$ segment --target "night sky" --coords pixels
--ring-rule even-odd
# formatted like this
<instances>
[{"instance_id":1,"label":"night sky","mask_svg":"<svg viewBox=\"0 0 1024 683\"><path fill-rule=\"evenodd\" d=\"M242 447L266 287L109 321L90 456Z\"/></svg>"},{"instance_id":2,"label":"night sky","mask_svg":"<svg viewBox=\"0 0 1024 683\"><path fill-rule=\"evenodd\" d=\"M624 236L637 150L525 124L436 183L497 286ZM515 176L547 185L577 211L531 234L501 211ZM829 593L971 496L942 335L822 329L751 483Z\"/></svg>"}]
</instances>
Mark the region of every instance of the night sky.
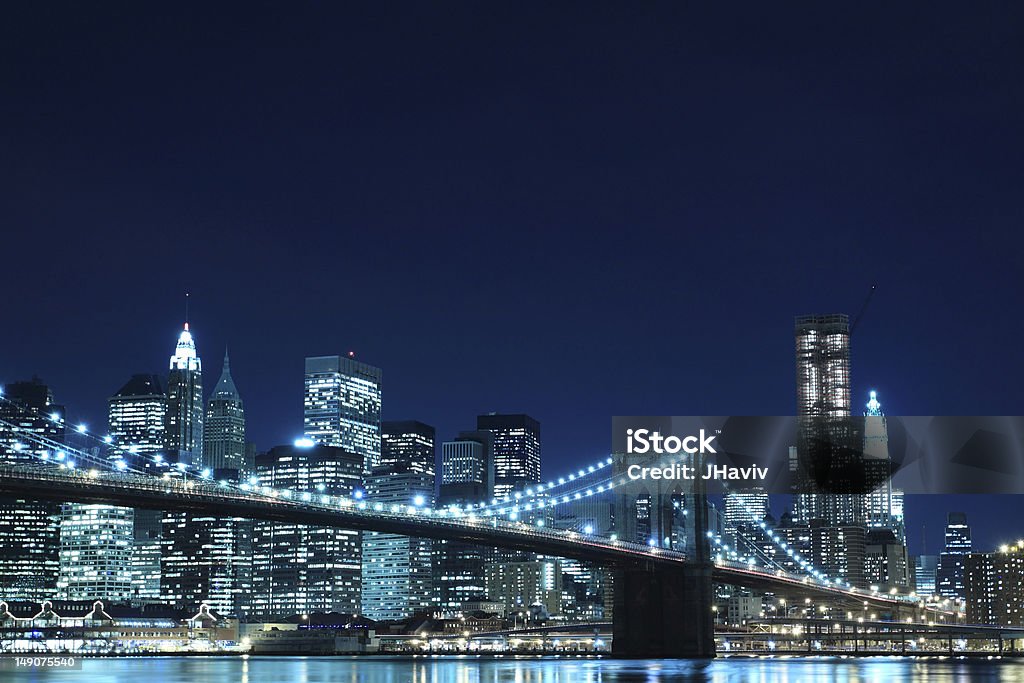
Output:
<instances>
[{"instance_id":1,"label":"night sky","mask_svg":"<svg viewBox=\"0 0 1024 683\"><path fill-rule=\"evenodd\" d=\"M1024 50L1021 3L855 3L665 3L250 3L20 3L7 7L0 31L0 210L4 336L0 351L0 382L40 375L75 415L102 429L107 399L133 372L164 372L184 315L184 291L192 292L191 320L210 389L226 344L248 413L250 436L262 450L300 433L303 357L349 352L384 369L384 418L426 420L446 440L487 411L526 412L542 421L545 474L596 459L608 448L612 414L792 414L795 409L793 315L858 311L872 283L879 287L852 340L855 406L875 387L888 414L1021 414L1021 402ZM967 510L982 548L1022 535L1021 498L938 500L909 505L912 551L926 522L934 552L947 509Z\"/></svg>"}]
</instances>

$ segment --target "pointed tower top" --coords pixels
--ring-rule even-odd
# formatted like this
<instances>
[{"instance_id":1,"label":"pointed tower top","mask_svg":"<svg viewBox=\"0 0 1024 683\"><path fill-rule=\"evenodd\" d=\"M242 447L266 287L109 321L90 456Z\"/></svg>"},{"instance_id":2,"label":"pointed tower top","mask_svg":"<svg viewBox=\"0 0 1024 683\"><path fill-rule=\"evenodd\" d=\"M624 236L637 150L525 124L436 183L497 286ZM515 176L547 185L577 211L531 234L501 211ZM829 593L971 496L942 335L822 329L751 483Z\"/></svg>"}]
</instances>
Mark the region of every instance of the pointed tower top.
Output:
<instances>
[{"instance_id":1,"label":"pointed tower top","mask_svg":"<svg viewBox=\"0 0 1024 683\"><path fill-rule=\"evenodd\" d=\"M230 399L241 400L238 392L230 372L230 363L227 349L225 349L225 353L221 375L214 389L212 398L221 399Z\"/></svg>"},{"instance_id":2,"label":"pointed tower top","mask_svg":"<svg viewBox=\"0 0 1024 683\"><path fill-rule=\"evenodd\" d=\"M183 330L180 334L177 342L175 352L170 361L170 369L186 370L201 371L201 363L197 353L196 347L187 322L186 322Z\"/></svg>"},{"instance_id":3,"label":"pointed tower top","mask_svg":"<svg viewBox=\"0 0 1024 683\"><path fill-rule=\"evenodd\" d=\"M866 405L867 411L864 415L871 416L880 416L882 415L880 402L877 399L877 395L876 391L872 390L869 393L869 400Z\"/></svg>"}]
</instances>

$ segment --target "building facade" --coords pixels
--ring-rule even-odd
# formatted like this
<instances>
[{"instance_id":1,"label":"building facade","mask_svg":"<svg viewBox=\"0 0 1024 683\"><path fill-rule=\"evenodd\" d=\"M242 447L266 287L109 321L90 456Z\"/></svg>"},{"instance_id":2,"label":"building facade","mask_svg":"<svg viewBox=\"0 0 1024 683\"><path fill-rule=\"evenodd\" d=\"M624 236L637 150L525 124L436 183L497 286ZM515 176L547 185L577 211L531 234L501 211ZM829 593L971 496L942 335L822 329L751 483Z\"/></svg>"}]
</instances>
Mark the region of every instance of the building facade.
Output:
<instances>
[{"instance_id":1,"label":"building facade","mask_svg":"<svg viewBox=\"0 0 1024 683\"><path fill-rule=\"evenodd\" d=\"M362 455L364 459L364 472L368 472L379 463L381 443L381 424L380 420L382 399L381 385L382 373L379 368L357 361L351 356L336 356L310 357L305 359L304 401L304 435L315 443L341 448L350 453Z\"/></svg>"},{"instance_id":2,"label":"building facade","mask_svg":"<svg viewBox=\"0 0 1024 683\"><path fill-rule=\"evenodd\" d=\"M60 505L15 499L0 502L0 599L41 601L55 597L59 568L59 533ZM15 382L4 385L0 394L0 458L8 462L33 462L45 457L57 457L54 446L65 442L65 409L55 403L50 388L35 377L29 381Z\"/></svg>"},{"instance_id":3,"label":"building facade","mask_svg":"<svg viewBox=\"0 0 1024 683\"><path fill-rule=\"evenodd\" d=\"M102 600L116 602L129 602L132 598L132 567L134 514L131 508L71 503L63 505L60 526L59 574L57 592L59 598L67 600Z\"/></svg>"},{"instance_id":4,"label":"building facade","mask_svg":"<svg viewBox=\"0 0 1024 683\"><path fill-rule=\"evenodd\" d=\"M432 607L433 589L432 560L432 542L428 539L365 531L362 540L362 614L373 620L397 620L428 611ZM383 422L380 463L366 478L366 499L371 504L431 507L435 505L435 433L433 427L416 421Z\"/></svg>"},{"instance_id":5,"label":"building facade","mask_svg":"<svg viewBox=\"0 0 1024 683\"><path fill-rule=\"evenodd\" d=\"M357 531L258 521L254 525L253 542L251 615L258 619L319 612L359 613L361 609L361 536ZM258 485L291 490L302 494L350 497L363 489L363 456L338 447L321 445L307 445L279 446L255 457L255 478Z\"/></svg>"},{"instance_id":6,"label":"building facade","mask_svg":"<svg viewBox=\"0 0 1024 683\"><path fill-rule=\"evenodd\" d=\"M442 443L441 478L438 501L440 507L455 504L460 505L492 500L494 487L491 433L486 431L461 432L457 439ZM439 612L448 615L461 615L464 603L487 601L485 566L494 556L494 549L453 540L438 540L433 543L433 569L434 603Z\"/></svg>"},{"instance_id":7,"label":"building facade","mask_svg":"<svg viewBox=\"0 0 1024 683\"><path fill-rule=\"evenodd\" d=\"M207 403L204 427L203 459L205 466L215 473L219 470L230 470L236 472L235 477L252 469L252 464L246 462L246 428L244 406L231 374L229 356L225 350L222 373Z\"/></svg>"},{"instance_id":8,"label":"building facade","mask_svg":"<svg viewBox=\"0 0 1024 683\"><path fill-rule=\"evenodd\" d=\"M167 397L160 377L152 374L134 374L108 401L108 434L110 446L107 456L117 464L151 472L154 476L161 475L165 468L158 465L156 459L166 453ZM160 602L160 562L163 513L151 510L134 510L133 516L132 553L129 570L131 577L131 601L137 605ZM120 515L119 508L111 508L111 516L116 519Z\"/></svg>"},{"instance_id":9,"label":"building facade","mask_svg":"<svg viewBox=\"0 0 1024 683\"><path fill-rule=\"evenodd\" d=\"M1017 627L1024 627L1024 540L1012 545L1004 545L996 553L968 553L964 559L964 592L966 600L966 617L969 624L988 624Z\"/></svg>"},{"instance_id":10,"label":"building facade","mask_svg":"<svg viewBox=\"0 0 1024 683\"><path fill-rule=\"evenodd\" d=\"M964 579L964 564L966 557L972 550L971 530L968 524L966 513L958 512L952 512L947 515L947 524L945 530L944 550L940 553L936 573L936 588L938 595L947 598L965 598Z\"/></svg>"},{"instance_id":11,"label":"building facade","mask_svg":"<svg viewBox=\"0 0 1024 683\"><path fill-rule=\"evenodd\" d=\"M477 417L477 430L490 432L492 436L492 453L494 473L494 497L502 498L517 490L541 482L541 450L540 423L526 414L501 414L491 413Z\"/></svg>"},{"instance_id":12,"label":"building facade","mask_svg":"<svg viewBox=\"0 0 1024 683\"><path fill-rule=\"evenodd\" d=\"M833 474L851 466L850 458L855 458L860 449L859 438L849 420L851 412L850 343L849 317L843 314L798 316L795 320L795 333L798 433L794 510L794 521L807 525L813 519L823 520L827 526L841 526L861 522L863 511L863 495L851 490L848 482Z\"/></svg>"},{"instance_id":13,"label":"building facade","mask_svg":"<svg viewBox=\"0 0 1024 683\"><path fill-rule=\"evenodd\" d=\"M204 412L202 378L202 365L187 322L178 339L174 354L170 357L167 387L167 405L165 435L165 447L172 462L186 462L196 465L203 463L203 432Z\"/></svg>"}]
</instances>

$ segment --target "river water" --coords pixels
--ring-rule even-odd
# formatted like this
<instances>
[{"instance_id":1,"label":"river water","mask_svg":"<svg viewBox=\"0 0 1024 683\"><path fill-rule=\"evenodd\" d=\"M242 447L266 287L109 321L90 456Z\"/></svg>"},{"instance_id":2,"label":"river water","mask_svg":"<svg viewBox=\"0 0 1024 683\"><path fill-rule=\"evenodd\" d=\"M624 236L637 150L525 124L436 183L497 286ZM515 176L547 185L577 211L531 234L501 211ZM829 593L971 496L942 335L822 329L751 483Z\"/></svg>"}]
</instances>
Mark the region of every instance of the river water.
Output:
<instances>
[{"instance_id":1,"label":"river water","mask_svg":"<svg viewBox=\"0 0 1024 683\"><path fill-rule=\"evenodd\" d=\"M81 670L0 671L0 679L5 683L81 682L88 683L315 683L325 682L372 683L657 683L664 681L787 683L821 681L887 683L906 681L972 683L979 681L1024 681L1024 659L870 658L721 658L710 661L524 658L430 657L407 658L365 657L198 657L194 656L83 660Z\"/></svg>"}]
</instances>

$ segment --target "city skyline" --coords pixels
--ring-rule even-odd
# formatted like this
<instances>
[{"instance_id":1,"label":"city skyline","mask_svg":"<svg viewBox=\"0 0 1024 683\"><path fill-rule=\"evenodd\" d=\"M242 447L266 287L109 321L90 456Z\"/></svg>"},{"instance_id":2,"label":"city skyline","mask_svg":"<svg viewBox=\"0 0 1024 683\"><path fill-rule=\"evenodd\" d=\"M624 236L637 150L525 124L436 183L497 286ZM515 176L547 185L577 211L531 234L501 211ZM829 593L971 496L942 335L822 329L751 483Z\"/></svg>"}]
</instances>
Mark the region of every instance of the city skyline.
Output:
<instances>
[{"instance_id":1,"label":"city skyline","mask_svg":"<svg viewBox=\"0 0 1024 683\"><path fill-rule=\"evenodd\" d=\"M1019 385L1024 221L1024 5L690 3L686 2L448 3L13 4L5 14L0 199L4 334L0 361L0 663L55 681L68 666L97 681L136 677L154 654L170 678L442 680L467 678L652 679L1012 678L1024 655L1024 419ZM394 654L384 659L311 655Z\"/></svg>"},{"instance_id":2,"label":"city skyline","mask_svg":"<svg viewBox=\"0 0 1024 683\"><path fill-rule=\"evenodd\" d=\"M996 496L996 506L988 496L942 495L926 496L908 496L910 510L907 537L908 548L913 555L939 552L943 544L943 527L945 516L953 512L967 511L969 516L981 521L980 549L990 551L1020 535L1019 529L1004 514L1013 508L1013 496ZM175 359L184 352L185 363L197 364L197 345L186 323L184 332L179 333L177 349L171 360L172 375L181 364ZM343 356L305 358L308 391L309 363L338 363L374 373L379 383L380 370L355 358L351 351ZM771 513L777 518L781 513L791 509L795 500L787 496L772 495ZM869 412L878 410L877 391L871 390L868 394L869 400L862 405ZM291 445L293 438L278 444L269 445L253 444L254 452L265 453L274 447ZM200 396L199 406L204 406L208 400L213 401L218 393L216 387L207 397ZM157 376L134 373L131 378L136 382L150 378L159 381ZM228 366L221 369L222 380L225 370L233 391L235 391ZM76 415L70 413L66 418L72 423L79 424ZM545 476L550 476L552 465L547 465ZM485 414L476 416L477 421L487 418ZM296 430L295 437L301 436L303 430ZM471 433L462 428L458 434ZM572 468L574 463L565 463L565 467ZM438 448L438 465L442 459ZM586 462L587 458L581 458L578 462ZM856 398L845 398L848 403ZM380 406L379 387L377 401ZM1001 521L1001 526L992 527ZM227 363L227 352L223 360Z\"/></svg>"}]
</instances>

